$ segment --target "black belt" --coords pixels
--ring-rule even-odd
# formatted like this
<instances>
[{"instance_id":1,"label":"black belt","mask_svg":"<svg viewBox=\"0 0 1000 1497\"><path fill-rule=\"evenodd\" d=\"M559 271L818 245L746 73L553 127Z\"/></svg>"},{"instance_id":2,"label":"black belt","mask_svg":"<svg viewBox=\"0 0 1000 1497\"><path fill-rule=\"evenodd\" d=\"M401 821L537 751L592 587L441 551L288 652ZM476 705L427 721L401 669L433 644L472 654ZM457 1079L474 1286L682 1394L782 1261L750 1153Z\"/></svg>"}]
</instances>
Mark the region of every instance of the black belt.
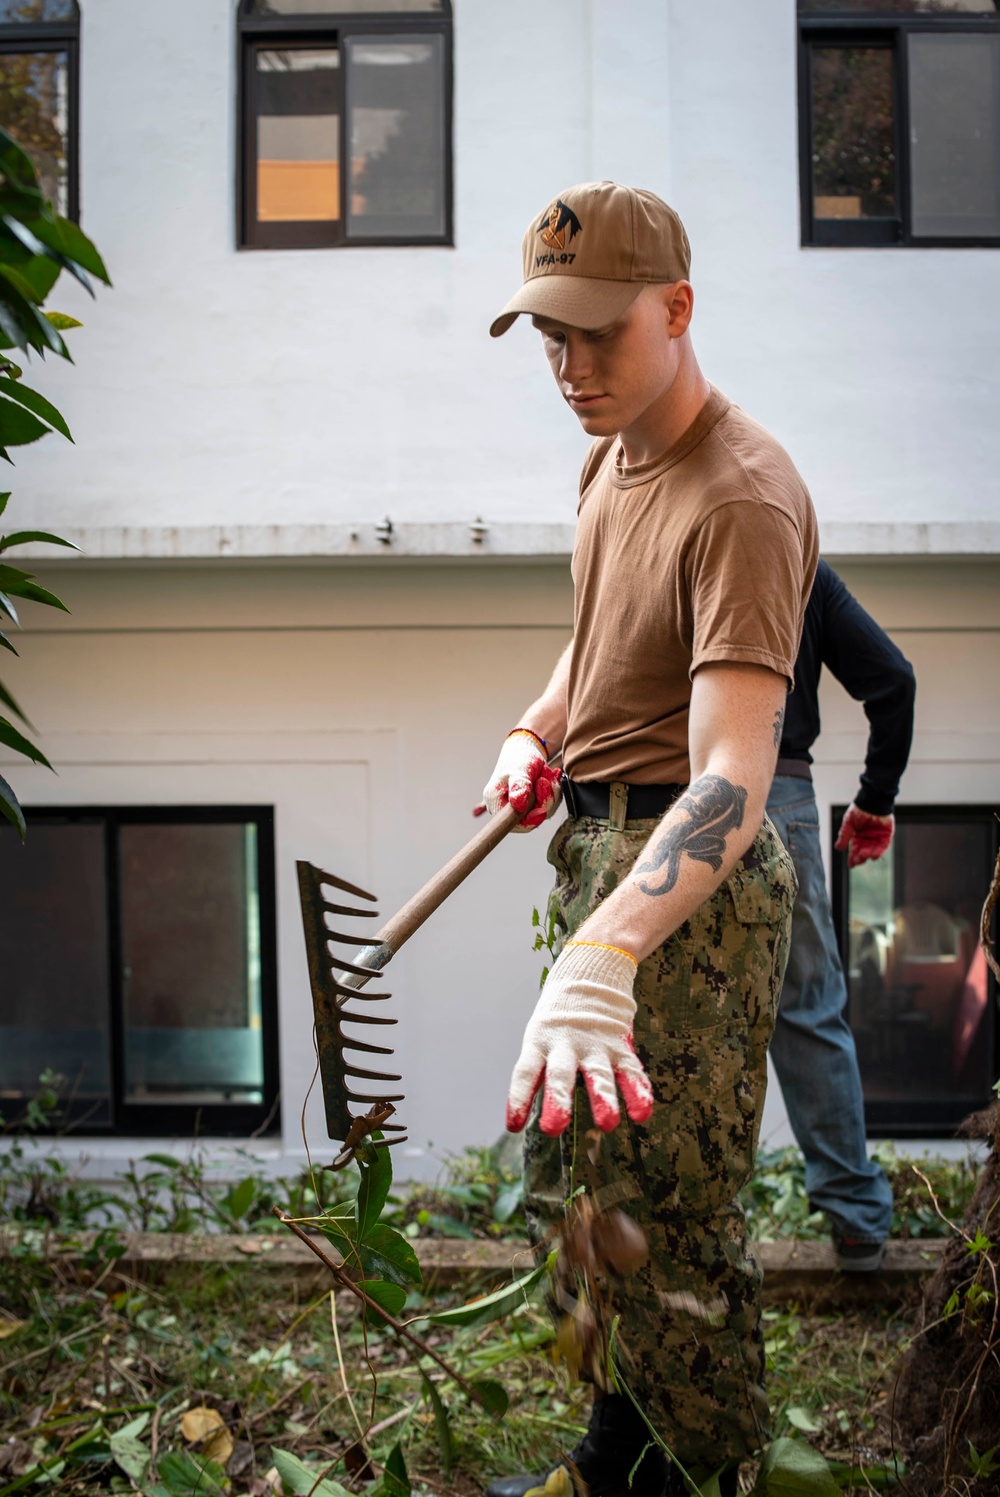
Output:
<instances>
[{"instance_id":1,"label":"black belt","mask_svg":"<svg viewBox=\"0 0 1000 1497\"><path fill-rule=\"evenodd\" d=\"M810 781L811 783L813 777L810 763L804 759L778 757L775 774Z\"/></svg>"},{"instance_id":2,"label":"black belt","mask_svg":"<svg viewBox=\"0 0 1000 1497\"><path fill-rule=\"evenodd\" d=\"M604 820L610 819L610 803L611 787L608 783L574 782L564 775L561 782L564 798L570 815L574 817L588 817ZM656 818L662 816L686 786L678 784L627 784L625 788L627 793L626 819Z\"/></svg>"}]
</instances>

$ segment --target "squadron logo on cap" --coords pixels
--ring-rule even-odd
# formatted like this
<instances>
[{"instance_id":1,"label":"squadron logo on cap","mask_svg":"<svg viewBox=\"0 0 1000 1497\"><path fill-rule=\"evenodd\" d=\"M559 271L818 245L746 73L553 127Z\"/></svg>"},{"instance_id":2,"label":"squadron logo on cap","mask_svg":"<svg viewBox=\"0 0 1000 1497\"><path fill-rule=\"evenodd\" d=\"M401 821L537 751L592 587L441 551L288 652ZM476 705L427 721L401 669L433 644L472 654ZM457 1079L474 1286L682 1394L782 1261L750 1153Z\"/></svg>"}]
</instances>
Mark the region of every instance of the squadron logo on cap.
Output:
<instances>
[{"instance_id":1,"label":"squadron logo on cap","mask_svg":"<svg viewBox=\"0 0 1000 1497\"><path fill-rule=\"evenodd\" d=\"M560 199L554 203L538 227L543 242L552 249L563 251L576 235L582 231L581 223L573 211Z\"/></svg>"}]
</instances>

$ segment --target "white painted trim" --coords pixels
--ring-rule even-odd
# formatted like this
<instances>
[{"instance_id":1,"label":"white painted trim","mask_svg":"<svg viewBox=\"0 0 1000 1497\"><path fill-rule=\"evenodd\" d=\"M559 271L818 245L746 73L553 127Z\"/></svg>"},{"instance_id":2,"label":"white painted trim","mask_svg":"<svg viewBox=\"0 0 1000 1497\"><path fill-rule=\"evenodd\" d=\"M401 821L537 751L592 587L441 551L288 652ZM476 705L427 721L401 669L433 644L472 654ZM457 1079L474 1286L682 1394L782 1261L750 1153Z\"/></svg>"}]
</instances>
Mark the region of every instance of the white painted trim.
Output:
<instances>
[{"instance_id":1,"label":"white painted trim","mask_svg":"<svg viewBox=\"0 0 1000 1497\"><path fill-rule=\"evenodd\" d=\"M575 525L561 522L491 522L474 519L467 522L394 523L387 533L382 523L220 526L83 527L64 530L65 537L79 547L79 554L39 544L23 548L16 557L76 564L134 561L302 560L395 559L436 560L551 561L570 557ZM833 559L876 561L890 559L994 559L1000 556L1000 522L923 523L831 521L820 525L823 554Z\"/></svg>"}]
</instances>

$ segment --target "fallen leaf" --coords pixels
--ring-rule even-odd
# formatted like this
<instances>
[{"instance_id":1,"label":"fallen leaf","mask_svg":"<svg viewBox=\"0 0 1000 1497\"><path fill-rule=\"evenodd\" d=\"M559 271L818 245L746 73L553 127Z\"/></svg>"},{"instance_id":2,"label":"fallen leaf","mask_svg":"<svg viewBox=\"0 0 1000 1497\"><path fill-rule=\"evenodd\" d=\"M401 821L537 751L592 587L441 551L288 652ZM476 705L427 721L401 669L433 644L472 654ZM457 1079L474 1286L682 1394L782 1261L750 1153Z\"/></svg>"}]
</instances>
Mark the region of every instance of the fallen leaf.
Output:
<instances>
[{"instance_id":1,"label":"fallen leaf","mask_svg":"<svg viewBox=\"0 0 1000 1497\"><path fill-rule=\"evenodd\" d=\"M196 1443L203 1440L214 1431L224 1428L224 1422L220 1414L215 1410L201 1406L188 1411L181 1420L180 1425L183 1438L190 1443Z\"/></svg>"},{"instance_id":2,"label":"fallen leaf","mask_svg":"<svg viewBox=\"0 0 1000 1497\"><path fill-rule=\"evenodd\" d=\"M206 1458L226 1467L234 1451L234 1441L230 1430L223 1426L204 1439L200 1448Z\"/></svg>"},{"instance_id":3,"label":"fallen leaf","mask_svg":"<svg viewBox=\"0 0 1000 1497\"><path fill-rule=\"evenodd\" d=\"M8 1338L26 1326L28 1322L24 1320L4 1317L0 1321L0 1340Z\"/></svg>"}]
</instances>

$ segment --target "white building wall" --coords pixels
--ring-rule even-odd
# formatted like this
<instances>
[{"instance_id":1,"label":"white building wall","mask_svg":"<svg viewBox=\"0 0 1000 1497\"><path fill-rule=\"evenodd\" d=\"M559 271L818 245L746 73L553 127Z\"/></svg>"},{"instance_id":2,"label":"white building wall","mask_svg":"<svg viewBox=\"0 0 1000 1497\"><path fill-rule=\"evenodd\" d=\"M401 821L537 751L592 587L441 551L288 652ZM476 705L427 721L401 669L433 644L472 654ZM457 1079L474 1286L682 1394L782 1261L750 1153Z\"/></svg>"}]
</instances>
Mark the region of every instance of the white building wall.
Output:
<instances>
[{"instance_id":1,"label":"white building wall","mask_svg":"<svg viewBox=\"0 0 1000 1497\"><path fill-rule=\"evenodd\" d=\"M204 527L259 527L250 550L289 550L282 527L343 525L348 542L317 534L298 550L351 549L350 532L389 515L398 523L571 524L584 438L557 398L527 326L494 343L486 326L519 281L522 228L562 186L606 174L642 183L672 198L693 237L697 341L707 373L785 441L814 492L828 543L845 550L996 550L1000 372L994 352L1000 290L995 250L804 250L799 247L794 0L629 0L552 0L546 5L455 0L456 248L252 252L235 249L236 0L82 0L82 222L104 252L116 285L92 304L70 284L57 301L88 324L73 340L77 368L46 366L37 383L67 411L78 446L50 439L18 461L18 517L73 532L96 554L233 554L245 545L243 530L221 538ZM884 531L866 541L870 524L951 524L949 533ZM534 549L565 554L569 532L547 531ZM466 549L461 530L442 549Z\"/></svg>"},{"instance_id":2,"label":"white building wall","mask_svg":"<svg viewBox=\"0 0 1000 1497\"><path fill-rule=\"evenodd\" d=\"M300 856L371 888L388 916L480 825L470 815L504 734L540 687L569 633L572 594L566 568L537 566L424 567L390 562L377 566L64 568L43 577L65 593L73 615L33 618L24 644L24 702L59 773L0 764L30 805L272 803L276 810L279 1005L284 1122L279 1157L291 1165L303 1152L299 1116L312 1072L311 1009L293 867ZM394 1004L412 1150L398 1172L433 1175L442 1152L493 1140L502 1130L505 1089L537 987L542 958L532 953L531 906L543 907L550 881L543 833L509 838L397 956L386 973ZM1000 753L1000 566L901 564L841 568L850 586L901 645L918 672L917 732L902 801L996 804ZM862 709L827 679L815 779L824 828L832 805L850 801L863 760L866 732ZM136 1155L136 1140L87 1141L86 1152L99 1160ZM786 1137L780 1093L773 1087L762 1132L768 1142ZM318 1090L307 1107L308 1135L322 1157L326 1145Z\"/></svg>"}]
</instances>

